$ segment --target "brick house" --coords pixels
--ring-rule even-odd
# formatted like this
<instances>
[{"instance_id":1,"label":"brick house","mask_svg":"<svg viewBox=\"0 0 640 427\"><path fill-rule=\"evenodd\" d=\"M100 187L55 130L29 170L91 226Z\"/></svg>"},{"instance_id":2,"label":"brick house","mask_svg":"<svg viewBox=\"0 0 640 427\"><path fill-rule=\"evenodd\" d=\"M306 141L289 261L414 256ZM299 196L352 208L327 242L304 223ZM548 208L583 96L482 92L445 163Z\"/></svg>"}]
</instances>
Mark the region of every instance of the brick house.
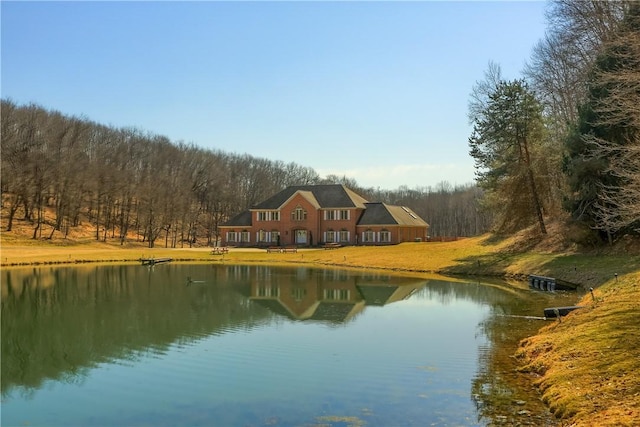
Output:
<instances>
[{"instance_id":1,"label":"brick house","mask_svg":"<svg viewBox=\"0 0 640 427\"><path fill-rule=\"evenodd\" d=\"M241 213L219 227L223 246L314 246L332 243L343 245L367 245L394 244L410 241L425 241L429 225L407 207L395 206L377 202L371 203L342 184L291 186L246 211Z\"/></svg>"}]
</instances>

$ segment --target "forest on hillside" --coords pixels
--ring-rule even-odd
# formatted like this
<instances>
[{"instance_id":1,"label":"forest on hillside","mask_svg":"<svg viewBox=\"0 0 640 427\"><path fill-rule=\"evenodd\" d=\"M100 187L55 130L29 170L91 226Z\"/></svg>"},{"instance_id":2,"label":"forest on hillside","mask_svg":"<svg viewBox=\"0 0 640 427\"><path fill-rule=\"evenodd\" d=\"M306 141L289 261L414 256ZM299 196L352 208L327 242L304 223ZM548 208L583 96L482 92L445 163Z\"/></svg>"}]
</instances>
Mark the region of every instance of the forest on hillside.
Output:
<instances>
[{"instance_id":1,"label":"forest on hillside","mask_svg":"<svg viewBox=\"0 0 640 427\"><path fill-rule=\"evenodd\" d=\"M321 177L311 168L252 156L200 148L193 144L176 143L163 136L135 129L104 126L84 118L72 117L34 105L19 106L8 100L2 100L2 200L7 225L4 232L12 232L14 220L24 220L33 225L33 239L66 237L71 228L79 226L81 221L88 221L95 230L95 240L119 239L123 243L132 237L153 247L159 239L166 248L195 244L214 245L218 237L218 225L291 185L342 183L369 200L409 206L430 223L434 236L469 236L487 231L491 220L478 209L481 193L474 185L454 187L445 182L430 188L384 190L360 187L354 180L335 176Z\"/></svg>"},{"instance_id":2,"label":"forest on hillside","mask_svg":"<svg viewBox=\"0 0 640 427\"><path fill-rule=\"evenodd\" d=\"M567 211L582 230L576 238L582 243L612 242L624 235L640 233L640 3L636 1L554 0L548 3L546 12L547 28L545 36L534 48L521 78L509 81L502 78L499 64L490 63L483 79L474 86L469 104L469 117L474 127L469 140L470 152L477 166L477 183L485 192L485 205L494 216L496 230L511 231L536 224L541 234L546 234L546 221Z\"/></svg>"},{"instance_id":3,"label":"forest on hillside","mask_svg":"<svg viewBox=\"0 0 640 427\"><path fill-rule=\"evenodd\" d=\"M474 128L468 143L477 168L477 182L455 187L445 181L433 187L385 189L361 187L355 180L334 175L322 177L310 167L242 154L206 149L135 128L116 128L34 105L17 105L10 99L1 100L1 183L4 232L11 232L15 220L32 224L33 239L65 237L72 228L87 220L95 231L95 240L119 239L123 243L132 236L152 247L158 242L171 247L198 244L214 245L218 236L218 225L288 186L333 183L343 184L370 200L410 207L430 224L430 236L472 236L492 230L509 233L535 224L544 235L548 219L569 215L583 230L576 238L582 243L612 242L626 234L640 234L640 3L632 1L556 0L548 2L546 35L534 48L521 78L508 81L502 78L499 64L490 63L485 75L472 89L469 104L469 119Z\"/></svg>"}]
</instances>

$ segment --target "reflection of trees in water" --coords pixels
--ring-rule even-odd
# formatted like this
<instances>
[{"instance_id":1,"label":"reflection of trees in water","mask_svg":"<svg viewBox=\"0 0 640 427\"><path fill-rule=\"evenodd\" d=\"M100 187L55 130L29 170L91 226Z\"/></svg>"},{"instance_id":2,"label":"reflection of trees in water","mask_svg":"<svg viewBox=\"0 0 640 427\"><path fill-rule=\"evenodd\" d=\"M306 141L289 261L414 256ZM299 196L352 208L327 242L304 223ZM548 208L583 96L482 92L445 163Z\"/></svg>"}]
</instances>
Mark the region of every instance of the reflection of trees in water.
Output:
<instances>
[{"instance_id":1,"label":"reflection of trees in water","mask_svg":"<svg viewBox=\"0 0 640 427\"><path fill-rule=\"evenodd\" d=\"M442 280L428 280L371 273L353 273L342 270L253 266L196 266L167 264L150 269L139 266L106 266L100 267L12 269L2 272L2 395L16 390L28 395L47 379L68 382L82 382L92 367L99 363L117 360L136 360L142 355L150 353L162 354L172 345L186 345L212 335L252 328L268 322L284 321L282 317L250 300L252 284L290 283L289 293L301 300L312 292L299 289L321 285L331 289L347 287L361 293L353 298L375 304L392 295L404 298L409 294L395 293L383 287L406 286L418 290L411 298L432 300L454 307L454 301L467 300L487 307L489 314L479 326L478 333L486 337L488 344L480 347L478 373L472 384L472 397L478 408L480 420L494 420L507 415L526 425L526 419L543 426L547 419L517 415L518 411L526 410L536 414L544 413L543 405L534 406L535 394L522 394L524 377L514 372L512 355L520 338L535 331L541 325L535 321L525 322L501 314L534 314L549 303L549 296L501 284L459 283ZM187 286L187 276L204 283ZM526 401L525 406L513 402Z\"/></svg>"},{"instance_id":2,"label":"reflection of trees in water","mask_svg":"<svg viewBox=\"0 0 640 427\"><path fill-rule=\"evenodd\" d=\"M270 314L249 304L242 296L222 286L186 286L184 267L165 266L151 270L137 266L110 266L87 269L63 268L59 269L8 270L3 273L2 324L2 394L16 386L39 387L44 379L54 379L67 382L79 381L89 368L99 363L115 359L136 360L140 354L150 352L162 353L173 343L186 344L210 335L241 327L250 328L264 321ZM208 271L212 278L210 284L214 283L214 272Z\"/></svg>"},{"instance_id":3,"label":"reflection of trees in water","mask_svg":"<svg viewBox=\"0 0 640 427\"><path fill-rule=\"evenodd\" d=\"M531 292L526 300L515 300L509 311L495 313L480 323L479 328L490 344L479 349L478 372L472 383L472 397L478 410L479 419L492 420L511 425L554 426L558 423L541 400L538 392L532 384L532 379L516 371L517 365L514 355L521 339L536 333L545 323L539 320L500 315L504 313L516 313L541 315L544 307L550 302L546 296Z\"/></svg>"},{"instance_id":4,"label":"reflection of trees in water","mask_svg":"<svg viewBox=\"0 0 640 427\"><path fill-rule=\"evenodd\" d=\"M163 265L150 268L130 266L117 266L57 268L49 267L5 270L2 279L2 394L6 393L14 387L37 388L46 378L67 382L82 381L91 366L111 360L136 360L142 353L162 353L173 344L187 344L208 336L238 329L249 329L266 322L278 321L279 316L247 299L252 281L277 281L288 275L301 286L314 285L322 281L333 283L345 281L363 283L387 283L392 276L366 273L355 276L342 270L297 268L277 268L265 266L207 266ZM393 282L406 283L417 279L393 278ZM187 276L202 283L187 286Z\"/></svg>"},{"instance_id":5,"label":"reflection of trees in water","mask_svg":"<svg viewBox=\"0 0 640 427\"><path fill-rule=\"evenodd\" d=\"M430 299L439 302L444 305L449 305L458 300L468 300L481 305L485 305L489 307L493 310L508 312L513 304L513 299L522 299L526 298L526 291L510 287L506 284L500 284L490 285L485 283L475 282L455 282L440 280L427 280L425 288L420 292L418 298Z\"/></svg>"},{"instance_id":6,"label":"reflection of trees in water","mask_svg":"<svg viewBox=\"0 0 640 427\"><path fill-rule=\"evenodd\" d=\"M520 340L533 334L544 325L541 321L515 317L519 315L542 315L543 308L558 298L571 301L574 297L570 294L560 296L535 292L498 283L457 283L429 280L425 288L420 292L419 297L436 300L446 305L460 299L473 301L478 304L488 305L490 314L478 325L478 333L486 337L487 343L480 346L478 350L478 372L472 382L471 395L478 411L478 422L491 424L545 426L553 426L557 423L539 398L538 392L532 387L530 378L516 372L517 364L513 356Z\"/></svg>"}]
</instances>

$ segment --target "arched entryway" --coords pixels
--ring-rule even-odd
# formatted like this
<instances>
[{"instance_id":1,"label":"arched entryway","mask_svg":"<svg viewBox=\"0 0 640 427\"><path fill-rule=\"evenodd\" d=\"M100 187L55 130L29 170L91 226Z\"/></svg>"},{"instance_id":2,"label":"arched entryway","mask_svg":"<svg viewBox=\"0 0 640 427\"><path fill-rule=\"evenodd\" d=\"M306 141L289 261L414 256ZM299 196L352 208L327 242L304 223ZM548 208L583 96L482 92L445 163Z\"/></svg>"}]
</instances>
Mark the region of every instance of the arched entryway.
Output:
<instances>
[{"instance_id":1,"label":"arched entryway","mask_svg":"<svg viewBox=\"0 0 640 427\"><path fill-rule=\"evenodd\" d=\"M309 244L309 234L307 230L305 229L298 229L293 231L294 235L294 244L299 245L305 245Z\"/></svg>"}]
</instances>

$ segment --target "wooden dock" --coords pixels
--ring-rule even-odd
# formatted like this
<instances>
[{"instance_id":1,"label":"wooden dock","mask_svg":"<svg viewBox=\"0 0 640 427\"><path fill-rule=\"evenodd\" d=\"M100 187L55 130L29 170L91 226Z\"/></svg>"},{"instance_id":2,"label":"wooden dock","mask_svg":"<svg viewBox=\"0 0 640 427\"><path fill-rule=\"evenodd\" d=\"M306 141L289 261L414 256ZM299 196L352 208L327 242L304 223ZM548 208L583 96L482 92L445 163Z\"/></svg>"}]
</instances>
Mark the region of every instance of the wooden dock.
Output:
<instances>
[{"instance_id":1,"label":"wooden dock","mask_svg":"<svg viewBox=\"0 0 640 427\"><path fill-rule=\"evenodd\" d=\"M529 285L531 288L546 291L556 291L556 280L557 279L543 276L532 275L528 276L529 281Z\"/></svg>"},{"instance_id":2,"label":"wooden dock","mask_svg":"<svg viewBox=\"0 0 640 427\"><path fill-rule=\"evenodd\" d=\"M159 263L165 263L173 261L173 259L171 258L141 258L140 260L142 265L145 266L152 266Z\"/></svg>"},{"instance_id":3,"label":"wooden dock","mask_svg":"<svg viewBox=\"0 0 640 427\"><path fill-rule=\"evenodd\" d=\"M568 290L576 290L580 285L563 280L544 276L534 275L529 275L528 278L530 288L545 291Z\"/></svg>"},{"instance_id":4,"label":"wooden dock","mask_svg":"<svg viewBox=\"0 0 640 427\"><path fill-rule=\"evenodd\" d=\"M583 306L569 306L565 307L544 308L544 318L555 318L565 316L572 311L577 309L584 308Z\"/></svg>"}]
</instances>

